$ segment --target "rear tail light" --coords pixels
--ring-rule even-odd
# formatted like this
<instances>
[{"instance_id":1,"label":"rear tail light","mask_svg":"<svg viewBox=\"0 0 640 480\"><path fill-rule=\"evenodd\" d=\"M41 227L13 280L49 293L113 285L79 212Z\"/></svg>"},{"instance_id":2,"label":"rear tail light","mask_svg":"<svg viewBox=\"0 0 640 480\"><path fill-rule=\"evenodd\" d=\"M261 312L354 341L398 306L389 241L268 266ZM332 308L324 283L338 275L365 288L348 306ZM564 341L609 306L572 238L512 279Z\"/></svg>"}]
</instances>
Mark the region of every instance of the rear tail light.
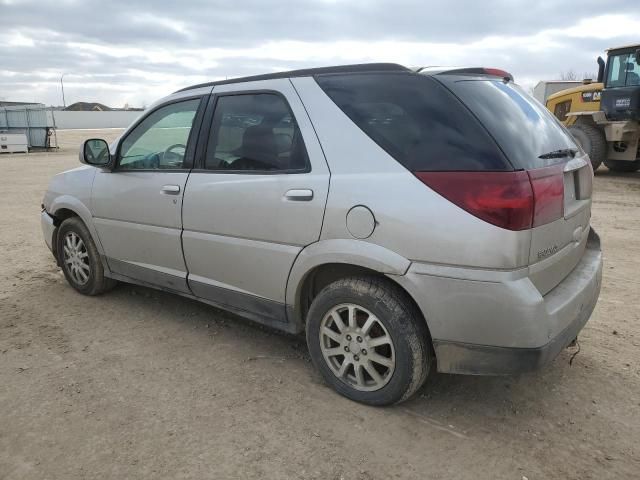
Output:
<instances>
[{"instance_id":1,"label":"rear tail light","mask_svg":"<svg viewBox=\"0 0 640 480\"><path fill-rule=\"evenodd\" d=\"M564 184L562 170L562 165L529 171L497 172L418 172L414 173L422 182L447 199L475 216L496 226L514 231L527 229L557 220L563 213Z\"/></svg>"},{"instance_id":2,"label":"rear tail light","mask_svg":"<svg viewBox=\"0 0 640 480\"><path fill-rule=\"evenodd\" d=\"M534 199L530 181L526 172L518 171L516 172L418 172L414 174L429 187L458 206L481 219L498 226L511 230L523 230L531 227Z\"/></svg>"},{"instance_id":3,"label":"rear tail light","mask_svg":"<svg viewBox=\"0 0 640 480\"><path fill-rule=\"evenodd\" d=\"M554 166L531 170L527 172L530 179L533 191L535 207L532 226L534 227L552 222L562 217L564 206L564 176L563 172L564 164L554 165Z\"/></svg>"}]
</instances>

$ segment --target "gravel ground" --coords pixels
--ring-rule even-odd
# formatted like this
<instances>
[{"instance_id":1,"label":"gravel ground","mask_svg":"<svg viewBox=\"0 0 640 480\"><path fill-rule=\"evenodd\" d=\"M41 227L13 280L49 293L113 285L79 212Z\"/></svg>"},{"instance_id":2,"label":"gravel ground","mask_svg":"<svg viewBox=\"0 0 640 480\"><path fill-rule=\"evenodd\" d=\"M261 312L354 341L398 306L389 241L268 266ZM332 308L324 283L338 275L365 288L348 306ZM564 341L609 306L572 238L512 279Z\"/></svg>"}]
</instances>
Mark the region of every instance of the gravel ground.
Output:
<instances>
[{"instance_id":1,"label":"gravel ground","mask_svg":"<svg viewBox=\"0 0 640 480\"><path fill-rule=\"evenodd\" d=\"M169 479L380 479L403 478L456 479L632 479L640 476L640 174L613 174L603 167L596 174L593 222L603 241L605 261L603 288L598 306L580 338L581 350L570 367L568 350L544 371L516 377L488 378L434 374L413 400L393 408L368 408L341 398L325 385L311 367L303 338L278 334L186 298L126 284L101 297L84 297L68 287L43 241L39 223L39 206L50 175L77 165L77 147L83 137L115 138L120 131L59 131L60 151L25 155L0 155L3 183L0 237L0 479L164 478Z\"/></svg>"}]
</instances>

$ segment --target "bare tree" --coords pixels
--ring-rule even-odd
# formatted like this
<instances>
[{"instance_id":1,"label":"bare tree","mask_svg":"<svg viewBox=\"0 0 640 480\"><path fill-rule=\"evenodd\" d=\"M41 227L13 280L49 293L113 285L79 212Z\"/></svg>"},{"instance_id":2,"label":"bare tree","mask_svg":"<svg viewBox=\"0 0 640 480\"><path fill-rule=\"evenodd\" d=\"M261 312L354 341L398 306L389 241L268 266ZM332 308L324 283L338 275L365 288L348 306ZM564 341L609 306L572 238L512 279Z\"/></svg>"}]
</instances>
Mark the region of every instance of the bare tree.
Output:
<instances>
[{"instance_id":1,"label":"bare tree","mask_svg":"<svg viewBox=\"0 0 640 480\"><path fill-rule=\"evenodd\" d=\"M561 72L560 75L560 79L566 81L573 81L578 79L578 76L574 70L570 69L565 72Z\"/></svg>"},{"instance_id":2,"label":"bare tree","mask_svg":"<svg viewBox=\"0 0 640 480\"><path fill-rule=\"evenodd\" d=\"M560 79L564 81L575 81L585 79L590 79L594 81L597 79L597 74L590 72L584 72L580 75L572 69L568 70L560 73Z\"/></svg>"}]
</instances>

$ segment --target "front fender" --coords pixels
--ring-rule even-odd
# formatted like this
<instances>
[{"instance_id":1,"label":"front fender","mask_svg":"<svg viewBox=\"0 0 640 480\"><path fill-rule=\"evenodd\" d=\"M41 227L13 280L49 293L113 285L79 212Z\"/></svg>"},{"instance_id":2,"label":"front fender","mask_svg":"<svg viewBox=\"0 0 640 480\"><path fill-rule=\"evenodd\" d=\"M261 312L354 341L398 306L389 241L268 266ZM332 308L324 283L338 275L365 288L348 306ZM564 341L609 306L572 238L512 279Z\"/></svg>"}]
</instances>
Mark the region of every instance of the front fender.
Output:
<instances>
[{"instance_id":1,"label":"front fender","mask_svg":"<svg viewBox=\"0 0 640 480\"><path fill-rule=\"evenodd\" d=\"M70 195L61 195L54 198L48 207L48 212L55 217L57 213L64 209L70 210L79 216L88 229L101 256L104 255L104 251L99 239L98 234L93 222L93 218L89 209L85 204L78 199Z\"/></svg>"},{"instance_id":2,"label":"front fender","mask_svg":"<svg viewBox=\"0 0 640 480\"><path fill-rule=\"evenodd\" d=\"M286 305L295 306L300 295L300 291L307 275L317 267L324 264L341 263L367 268L384 274L403 275L407 272L411 262L402 256L384 247L365 241L345 239L334 239L330 240L324 240L310 245L302 250L296 259L292 267L287 284L286 293Z\"/></svg>"}]
</instances>

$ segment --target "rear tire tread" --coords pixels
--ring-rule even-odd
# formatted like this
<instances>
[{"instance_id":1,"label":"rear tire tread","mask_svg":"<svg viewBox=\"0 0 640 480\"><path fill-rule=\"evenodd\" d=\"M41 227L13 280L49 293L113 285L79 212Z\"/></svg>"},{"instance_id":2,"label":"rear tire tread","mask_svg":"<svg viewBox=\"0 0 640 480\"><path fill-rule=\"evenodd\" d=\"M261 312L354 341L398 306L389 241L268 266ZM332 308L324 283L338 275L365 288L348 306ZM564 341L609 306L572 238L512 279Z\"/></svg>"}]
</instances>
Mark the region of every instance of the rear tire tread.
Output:
<instances>
[{"instance_id":1,"label":"rear tire tread","mask_svg":"<svg viewBox=\"0 0 640 480\"><path fill-rule=\"evenodd\" d=\"M317 311L319 307L319 300L336 295L345 294L351 292L372 300L376 303L381 303L390 311L393 318L400 321L394 322L394 327L398 327L397 335L403 337L407 342L411 356L410 375L409 382L402 388L405 390L388 393L382 397L375 394L379 392L356 392L352 394L337 386L341 381L328 375L317 363L325 361L321 358L316 360L312 354L312 359L325 378L340 393L356 401L373 405L388 405L400 403L411 397L425 382L434 359L428 330L422 316L408 296L401 288L386 279L373 276L357 276L344 278L334 282L324 288L316 297L310 308L308 316L308 327L314 317L322 318L324 311ZM307 327L307 343L315 341L316 331ZM387 323L386 328L390 328Z\"/></svg>"},{"instance_id":2,"label":"rear tire tread","mask_svg":"<svg viewBox=\"0 0 640 480\"><path fill-rule=\"evenodd\" d=\"M568 128L572 135L577 131L583 133L587 138L589 145L581 145L586 151L590 158L594 172L606 160L608 151L608 145L605 136L601 129L594 125L585 123L578 123L568 127Z\"/></svg>"}]
</instances>

